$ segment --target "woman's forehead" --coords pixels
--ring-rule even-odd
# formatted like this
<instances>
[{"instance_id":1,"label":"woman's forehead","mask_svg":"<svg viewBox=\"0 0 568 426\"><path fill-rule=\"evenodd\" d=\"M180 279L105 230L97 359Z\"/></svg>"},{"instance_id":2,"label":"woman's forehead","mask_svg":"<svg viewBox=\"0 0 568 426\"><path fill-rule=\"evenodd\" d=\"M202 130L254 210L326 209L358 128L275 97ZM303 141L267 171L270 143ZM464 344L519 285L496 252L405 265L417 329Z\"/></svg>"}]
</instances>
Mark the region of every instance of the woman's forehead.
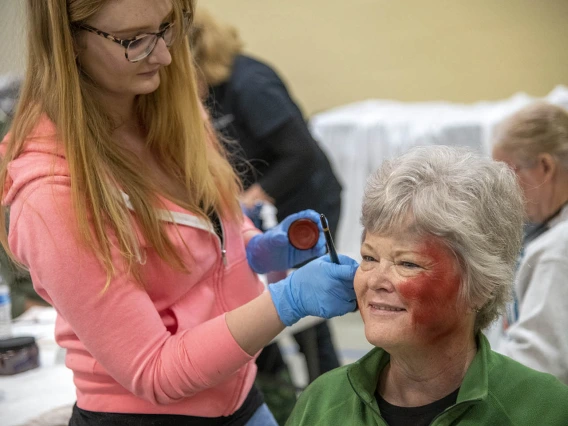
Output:
<instances>
[{"instance_id":1,"label":"woman's forehead","mask_svg":"<svg viewBox=\"0 0 568 426\"><path fill-rule=\"evenodd\" d=\"M382 232L366 232L363 243L369 246L388 245L394 248L410 250L415 249L431 239L434 241L435 236L427 234L412 231L411 228L397 228Z\"/></svg>"},{"instance_id":2,"label":"woman's forehead","mask_svg":"<svg viewBox=\"0 0 568 426\"><path fill-rule=\"evenodd\" d=\"M155 31L160 25L171 13L173 9L172 0L112 0L106 2L102 9L90 20L90 24L102 30L115 33L123 33L135 31Z\"/></svg>"}]
</instances>

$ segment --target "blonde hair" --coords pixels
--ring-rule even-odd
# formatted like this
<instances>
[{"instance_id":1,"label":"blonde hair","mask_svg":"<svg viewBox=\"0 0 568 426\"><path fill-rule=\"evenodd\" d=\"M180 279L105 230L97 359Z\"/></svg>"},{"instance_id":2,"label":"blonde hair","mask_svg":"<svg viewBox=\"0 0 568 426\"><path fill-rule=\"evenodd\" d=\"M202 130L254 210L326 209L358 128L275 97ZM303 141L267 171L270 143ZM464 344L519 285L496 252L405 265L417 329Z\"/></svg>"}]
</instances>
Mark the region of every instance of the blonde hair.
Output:
<instances>
[{"instance_id":1,"label":"blonde hair","mask_svg":"<svg viewBox=\"0 0 568 426\"><path fill-rule=\"evenodd\" d=\"M194 57L199 69L202 74L205 81L209 86L215 86L228 80L231 74L231 71L235 57L242 52L243 44L236 29L231 26L217 21L204 7L199 7L196 12L194 20L189 37L192 50Z\"/></svg>"},{"instance_id":2,"label":"blonde hair","mask_svg":"<svg viewBox=\"0 0 568 426\"><path fill-rule=\"evenodd\" d=\"M73 205L81 237L92 249L107 271L107 288L115 271L111 254L112 241L108 231L115 236L126 266L140 284L144 284L140 272L141 254L133 217L121 196L119 188L127 194L134 210L137 223L144 237L159 256L173 267L183 270L189 270L166 234L155 207L158 203L157 188L125 150L112 140L113 122L92 94L96 87L81 71L74 54L75 26L97 13L109 0L28 0L28 67L7 147L0 169L0 182L6 182L8 163L22 153L28 136L42 114L46 114L55 124L69 164ZM243 218L236 196L240 190L239 181L212 132L201 116L201 105L197 95L195 72L183 26L177 25L177 40L171 48L172 63L160 70L161 85L154 93L137 97L137 111L147 130L147 144L170 177L184 185L187 190L186 199L173 201L203 218L215 211L239 221ZM193 13L193 0L172 0L174 22L183 22L183 13ZM9 253L6 230L0 226L0 241Z\"/></svg>"},{"instance_id":3,"label":"blonde hair","mask_svg":"<svg viewBox=\"0 0 568 426\"><path fill-rule=\"evenodd\" d=\"M564 169L568 171L568 111L558 106L543 102L536 102L520 110L505 120L497 129L495 140L495 145L505 150L516 154L519 160L528 166L532 164L540 153L548 153L554 157Z\"/></svg>"}]
</instances>

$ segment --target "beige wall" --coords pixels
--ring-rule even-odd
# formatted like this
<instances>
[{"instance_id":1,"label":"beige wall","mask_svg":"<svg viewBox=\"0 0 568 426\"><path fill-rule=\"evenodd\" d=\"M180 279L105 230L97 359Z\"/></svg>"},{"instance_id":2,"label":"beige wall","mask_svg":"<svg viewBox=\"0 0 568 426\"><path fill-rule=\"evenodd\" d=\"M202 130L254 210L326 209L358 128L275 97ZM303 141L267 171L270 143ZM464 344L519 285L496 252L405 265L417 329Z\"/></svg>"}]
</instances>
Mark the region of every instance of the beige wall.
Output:
<instances>
[{"instance_id":1,"label":"beige wall","mask_svg":"<svg viewBox=\"0 0 568 426\"><path fill-rule=\"evenodd\" d=\"M236 25L240 30L248 51L273 64L285 78L294 94L308 114L347 103L372 98L388 98L406 101L441 100L464 102L505 98L518 91L525 91L534 96L543 96L557 84L568 84L568 0L353 0L340 2L331 0L197 0L209 7L218 17ZM23 8L24 0L0 0L0 73L21 72L24 66Z\"/></svg>"},{"instance_id":2,"label":"beige wall","mask_svg":"<svg viewBox=\"0 0 568 426\"><path fill-rule=\"evenodd\" d=\"M238 27L250 53L257 55L275 66L285 78L307 113L311 113L350 102L373 98L387 98L405 101L440 100L467 102L505 98L520 90L535 96L543 96L557 84L568 84L568 0L298 0L277 1L271 0L199 0L220 18Z\"/></svg>"},{"instance_id":3,"label":"beige wall","mask_svg":"<svg viewBox=\"0 0 568 426\"><path fill-rule=\"evenodd\" d=\"M25 10L25 0L0 0L0 76L4 74L11 73L18 74L23 72L25 64L25 31L24 26L25 20L24 16Z\"/></svg>"}]
</instances>

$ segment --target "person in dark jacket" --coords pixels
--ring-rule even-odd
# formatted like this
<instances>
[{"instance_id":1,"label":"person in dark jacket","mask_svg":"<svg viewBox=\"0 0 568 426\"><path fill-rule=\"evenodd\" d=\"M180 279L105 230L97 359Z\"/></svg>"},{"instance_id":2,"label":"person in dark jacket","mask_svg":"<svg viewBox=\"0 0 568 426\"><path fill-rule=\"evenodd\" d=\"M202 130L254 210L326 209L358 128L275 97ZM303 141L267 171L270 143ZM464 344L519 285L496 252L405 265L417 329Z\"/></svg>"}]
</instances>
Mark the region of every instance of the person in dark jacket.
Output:
<instances>
[{"instance_id":1,"label":"person in dark jacket","mask_svg":"<svg viewBox=\"0 0 568 426\"><path fill-rule=\"evenodd\" d=\"M259 203L271 203L277 208L276 217L279 222L291 213L310 208L326 215L332 234L336 231L339 221L341 205L341 187L324 152L310 133L301 111L290 95L283 80L269 65L242 53L243 45L236 30L232 27L219 22L205 9L198 7L190 37L194 57L201 74L203 86L202 90L215 127L227 142L242 180L244 191L240 201L247 212ZM315 334L317 348L317 363L309 363L310 380L340 365L332 339L328 323L324 321L295 335L301 351L305 354ZM285 367L275 345L265 349L258 362L261 373L266 368L278 370ZM265 365L268 358L273 365L276 359L278 368Z\"/></svg>"}]
</instances>

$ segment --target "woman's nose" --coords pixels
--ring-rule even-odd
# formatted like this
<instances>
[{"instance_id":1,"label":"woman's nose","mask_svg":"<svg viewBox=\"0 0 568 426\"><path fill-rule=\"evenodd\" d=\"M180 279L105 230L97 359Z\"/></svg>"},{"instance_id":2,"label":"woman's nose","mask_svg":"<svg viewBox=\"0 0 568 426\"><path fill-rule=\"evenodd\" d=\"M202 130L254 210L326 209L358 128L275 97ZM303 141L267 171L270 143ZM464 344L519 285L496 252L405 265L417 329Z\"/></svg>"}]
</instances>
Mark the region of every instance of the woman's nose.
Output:
<instances>
[{"instance_id":1,"label":"woman's nose","mask_svg":"<svg viewBox=\"0 0 568 426\"><path fill-rule=\"evenodd\" d=\"M369 288L373 290L382 290L392 291L393 287L391 273L393 264L383 260L374 268L370 271L367 280Z\"/></svg>"},{"instance_id":2,"label":"woman's nose","mask_svg":"<svg viewBox=\"0 0 568 426\"><path fill-rule=\"evenodd\" d=\"M148 57L148 62L152 64L156 64L166 66L170 64L172 59L170 52L163 38L160 37L157 42L152 52Z\"/></svg>"}]
</instances>

